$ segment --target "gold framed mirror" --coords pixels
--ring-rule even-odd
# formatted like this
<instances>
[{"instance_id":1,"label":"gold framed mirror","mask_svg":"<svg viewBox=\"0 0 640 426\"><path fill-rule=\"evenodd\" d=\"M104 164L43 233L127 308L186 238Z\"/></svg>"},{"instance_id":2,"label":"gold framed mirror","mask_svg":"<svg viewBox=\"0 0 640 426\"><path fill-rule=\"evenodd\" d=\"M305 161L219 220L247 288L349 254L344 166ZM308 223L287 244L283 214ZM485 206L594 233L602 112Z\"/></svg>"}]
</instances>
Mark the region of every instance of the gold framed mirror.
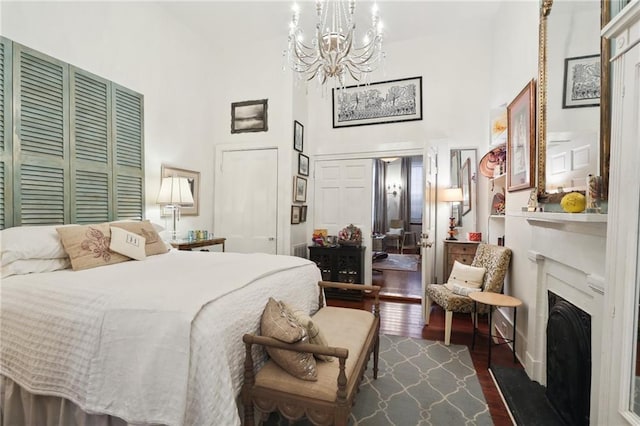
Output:
<instances>
[{"instance_id":1,"label":"gold framed mirror","mask_svg":"<svg viewBox=\"0 0 640 426\"><path fill-rule=\"evenodd\" d=\"M600 30L610 19L610 2L606 0L599 2L560 0L541 0L539 33L538 104L538 163L537 186L539 199L544 202L558 203L565 192L576 190L583 192L586 188L586 176L590 174L603 176L603 199L607 196L610 150L610 97L609 68L610 48L608 43L600 37ZM567 92L578 86L571 78L570 65L575 64L584 67L594 67L594 57L599 53L600 87L599 106L594 102L574 103L567 101Z\"/></svg>"}]
</instances>

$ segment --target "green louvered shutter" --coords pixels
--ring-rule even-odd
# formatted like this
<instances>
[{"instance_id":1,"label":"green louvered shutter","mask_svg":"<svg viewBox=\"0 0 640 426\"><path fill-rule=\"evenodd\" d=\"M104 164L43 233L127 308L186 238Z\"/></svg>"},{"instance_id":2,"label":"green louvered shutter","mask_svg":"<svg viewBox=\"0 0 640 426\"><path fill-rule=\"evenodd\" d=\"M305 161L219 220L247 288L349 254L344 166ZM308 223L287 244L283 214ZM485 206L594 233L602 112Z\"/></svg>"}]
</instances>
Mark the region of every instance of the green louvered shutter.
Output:
<instances>
[{"instance_id":1,"label":"green louvered shutter","mask_svg":"<svg viewBox=\"0 0 640 426\"><path fill-rule=\"evenodd\" d=\"M112 199L113 191L110 185L112 170L111 125L111 82L71 66L70 71L70 106L71 126L70 130L71 166L71 222L80 224L104 222L112 219Z\"/></svg>"},{"instance_id":2,"label":"green louvered shutter","mask_svg":"<svg viewBox=\"0 0 640 426\"><path fill-rule=\"evenodd\" d=\"M142 95L112 83L113 111L113 127L115 144L114 149L114 167L116 210L116 219L142 219L144 215L144 121L143 99Z\"/></svg>"},{"instance_id":3,"label":"green louvered shutter","mask_svg":"<svg viewBox=\"0 0 640 426\"><path fill-rule=\"evenodd\" d=\"M69 223L70 217L68 205L70 184L69 169L68 65L48 56L14 43L13 48L14 133L13 162L15 176L14 187L15 208L14 213L14 225L58 224Z\"/></svg>"},{"instance_id":4,"label":"green louvered shutter","mask_svg":"<svg viewBox=\"0 0 640 426\"><path fill-rule=\"evenodd\" d=\"M12 42L0 36L0 230L13 225L12 155L12 83Z\"/></svg>"}]
</instances>

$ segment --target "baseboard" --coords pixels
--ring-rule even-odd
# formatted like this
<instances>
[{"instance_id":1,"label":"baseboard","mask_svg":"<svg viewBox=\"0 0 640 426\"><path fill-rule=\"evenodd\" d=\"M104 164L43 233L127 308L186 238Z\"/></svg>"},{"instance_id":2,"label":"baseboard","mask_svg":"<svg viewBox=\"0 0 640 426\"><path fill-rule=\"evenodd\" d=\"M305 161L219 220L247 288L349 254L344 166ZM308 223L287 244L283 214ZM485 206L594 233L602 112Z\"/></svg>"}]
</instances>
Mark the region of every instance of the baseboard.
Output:
<instances>
[{"instance_id":1,"label":"baseboard","mask_svg":"<svg viewBox=\"0 0 640 426\"><path fill-rule=\"evenodd\" d=\"M517 424L509 408L501 389L500 388L491 369L489 367L489 373L501 399L506 411L508 412L513 425L517 426Z\"/></svg>"}]
</instances>

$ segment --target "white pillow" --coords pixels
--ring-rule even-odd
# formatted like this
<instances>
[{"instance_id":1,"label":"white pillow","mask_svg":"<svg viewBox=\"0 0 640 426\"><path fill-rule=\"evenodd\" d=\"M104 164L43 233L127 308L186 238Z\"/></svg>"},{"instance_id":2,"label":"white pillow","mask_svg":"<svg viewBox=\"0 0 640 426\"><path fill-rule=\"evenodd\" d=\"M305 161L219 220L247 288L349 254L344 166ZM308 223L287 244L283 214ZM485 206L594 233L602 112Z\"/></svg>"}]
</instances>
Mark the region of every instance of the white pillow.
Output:
<instances>
[{"instance_id":1,"label":"white pillow","mask_svg":"<svg viewBox=\"0 0 640 426\"><path fill-rule=\"evenodd\" d=\"M32 259L54 259L67 258L68 256L64 249L56 229L62 226L78 226L76 225L48 225L44 226L25 226L8 228L0 231L1 257L1 262L3 266L8 264L17 260Z\"/></svg>"},{"instance_id":2,"label":"white pillow","mask_svg":"<svg viewBox=\"0 0 640 426\"><path fill-rule=\"evenodd\" d=\"M448 281L445 285L449 290L454 291L454 286L455 284L466 287L478 289L482 287L484 275L486 271L486 269L482 267L475 267L463 264L457 261L455 261L450 275Z\"/></svg>"},{"instance_id":3,"label":"white pillow","mask_svg":"<svg viewBox=\"0 0 640 426\"><path fill-rule=\"evenodd\" d=\"M136 260L145 260L146 256L145 247L146 239L142 236L118 227L110 227L111 233L111 239L109 249L117 253L127 256Z\"/></svg>"},{"instance_id":4,"label":"white pillow","mask_svg":"<svg viewBox=\"0 0 640 426\"><path fill-rule=\"evenodd\" d=\"M387 234L394 235L401 235L403 230L403 228L390 228Z\"/></svg>"},{"instance_id":5,"label":"white pillow","mask_svg":"<svg viewBox=\"0 0 640 426\"><path fill-rule=\"evenodd\" d=\"M453 284L452 289L453 293L456 294L464 296L468 296L470 293L475 292L480 292L483 290L480 288L476 288L463 286L458 284Z\"/></svg>"},{"instance_id":6,"label":"white pillow","mask_svg":"<svg viewBox=\"0 0 640 426\"><path fill-rule=\"evenodd\" d=\"M1 270L2 279L13 275L19 275L33 273L51 272L58 270L70 268L70 261L68 257L64 258L56 259L35 259L17 260L5 265L3 263Z\"/></svg>"}]
</instances>

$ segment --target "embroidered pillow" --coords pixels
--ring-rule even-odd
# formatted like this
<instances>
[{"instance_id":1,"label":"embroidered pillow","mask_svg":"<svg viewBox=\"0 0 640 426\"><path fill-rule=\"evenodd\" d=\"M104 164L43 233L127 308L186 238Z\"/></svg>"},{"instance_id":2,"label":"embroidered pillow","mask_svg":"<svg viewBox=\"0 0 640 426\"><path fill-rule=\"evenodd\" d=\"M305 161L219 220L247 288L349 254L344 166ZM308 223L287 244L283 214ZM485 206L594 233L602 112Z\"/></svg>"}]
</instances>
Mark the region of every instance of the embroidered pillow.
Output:
<instances>
[{"instance_id":1,"label":"embroidered pillow","mask_svg":"<svg viewBox=\"0 0 640 426\"><path fill-rule=\"evenodd\" d=\"M308 342L307 330L297 322L287 311L283 304L269 297L269 300L263 312L261 320L261 335L271 337L287 343L304 342ZM316 362L311 353L307 353L266 347L267 352L274 362L288 373L300 379L310 381L317 381L317 377Z\"/></svg>"},{"instance_id":2,"label":"embroidered pillow","mask_svg":"<svg viewBox=\"0 0 640 426\"><path fill-rule=\"evenodd\" d=\"M145 249L145 238L137 234L118 227L112 226L110 230L111 232L111 240L109 248L113 251L137 260L143 260L146 258Z\"/></svg>"},{"instance_id":3,"label":"embroidered pillow","mask_svg":"<svg viewBox=\"0 0 640 426\"><path fill-rule=\"evenodd\" d=\"M485 275L486 269L482 267L475 267L463 264L455 260L450 276L445 286L446 287L453 292L455 283L461 286L474 288L478 289L482 287L484 275Z\"/></svg>"},{"instance_id":4,"label":"embroidered pillow","mask_svg":"<svg viewBox=\"0 0 640 426\"><path fill-rule=\"evenodd\" d=\"M168 249L153 225L148 219L143 221L119 221L110 223L111 227L121 228L139 235L145 237L145 252L146 256L150 256L154 255L167 253Z\"/></svg>"},{"instance_id":5,"label":"embroidered pillow","mask_svg":"<svg viewBox=\"0 0 640 426\"><path fill-rule=\"evenodd\" d=\"M301 325L305 328L309 337L309 343L325 346L328 346L328 342L319 327L313 322L311 317L301 310L293 307L284 302L280 302L288 311L291 316ZM334 361L333 357L329 356L314 354L315 358L325 361Z\"/></svg>"},{"instance_id":6,"label":"embroidered pillow","mask_svg":"<svg viewBox=\"0 0 640 426\"><path fill-rule=\"evenodd\" d=\"M131 259L128 257L114 252L109 249L111 236L109 223L67 227L60 227L56 229L59 235L65 250L69 256L74 271L123 262Z\"/></svg>"}]
</instances>

